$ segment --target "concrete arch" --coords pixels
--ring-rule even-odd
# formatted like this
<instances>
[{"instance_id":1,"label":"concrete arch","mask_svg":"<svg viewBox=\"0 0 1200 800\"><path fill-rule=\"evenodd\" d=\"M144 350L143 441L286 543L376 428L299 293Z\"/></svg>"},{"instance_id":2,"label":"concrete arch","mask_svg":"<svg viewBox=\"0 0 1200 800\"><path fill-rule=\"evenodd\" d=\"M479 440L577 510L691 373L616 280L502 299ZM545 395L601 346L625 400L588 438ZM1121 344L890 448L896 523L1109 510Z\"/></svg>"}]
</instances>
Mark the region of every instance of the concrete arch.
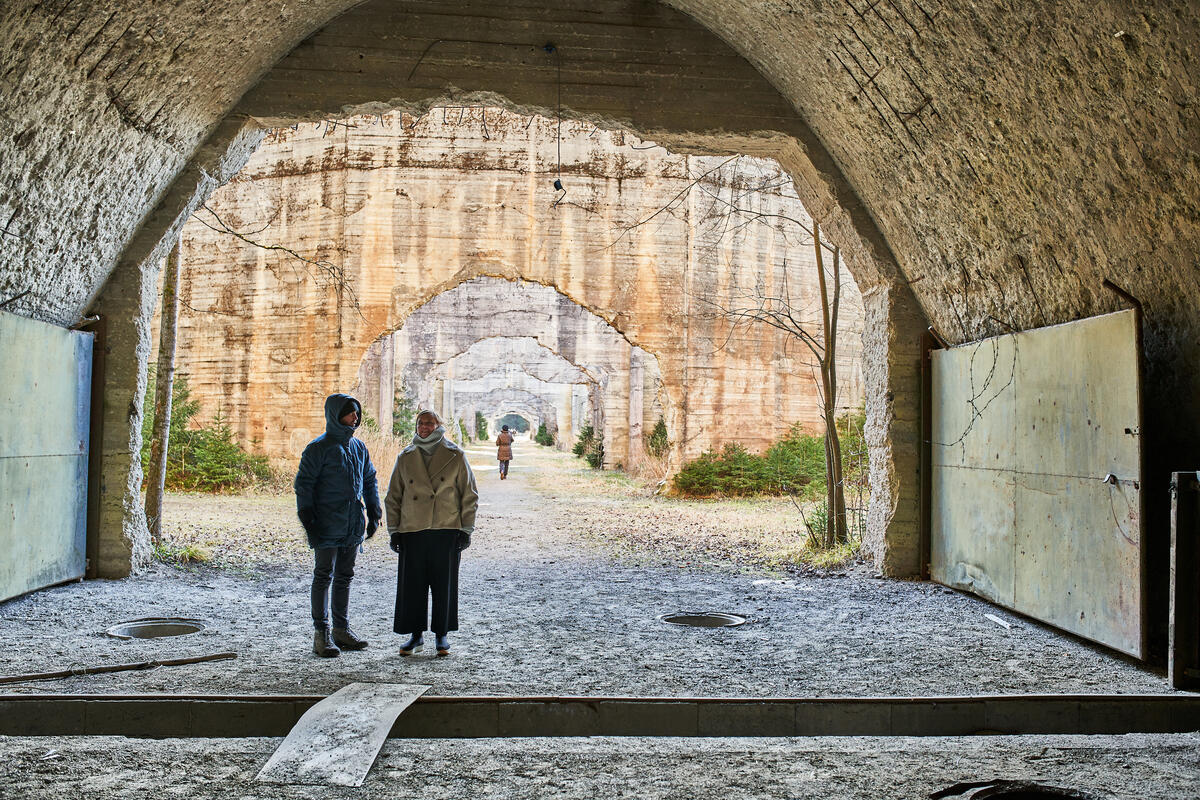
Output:
<instances>
[{"instance_id":1,"label":"concrete arch","mask_svg":"<svg viewBox=\"0 0 1200 800\"><path fill-rule=\"evenodd\" d=\"M1191 271L1200 242L1193 142L1199 127L1192 83L1200 8L1167 0L1139 4L1074 0L1030 9L1007 3L882 5L819 3L784 6L711 0L676 0L671 7L643 3L555 4L542 8L487 4L488 26L478 3L366 3L340 19L353 0L317 0L311 3L219 2L170 9L144 1L108 6L13 0L0 13L0 107L12 133L0 162L0 301L17 313L70 325L87 309L105 313L110 321L113 381L107 404L106 525L120 527L138 476L134 458L142 387L136 362L145 356L154 256L215 182L233 173L258 134L231 110L294 77L309 83L304 113L324 113L330 105L314 95L320 86L353 102L386 101L419 78L427 93L448 94L445 84L503 92L514 102L549 109L554 86L545 65L508 46L530 30L529 51L552 39L564 55L591 35L624 80L608 80L600 62L564 58L564 74L583 97L567 98L573 112L627 119L633 129L709 135L720 127L758 147L777 120L794 115L804 129L776 140L810 207L851 244L859 239L883 278L874 284L858 273L874 323L868 347L888 351L868 369L874 477L888 526L901 523L914 507L900 483L911 483L912 424L916 332L926 324L908 286L945 337L962 341L1003 322L1021 328L1111 310L1119 301L1098 287L1111 276L1140 298L1147 312L1148 415L1160 423L1147 433L1159 496L1169 468L1187 468L1200 440L1195 404L1200 373L1200 311ZM440 35L413 19L423 10L451 30ZM129 560L117 532L110 570ZM325 59L325 80L315 80L304 59ZM444 37L457 43L422 58L422 49Z\"/></svg>"},{"instance_id":2,"label":"concrete arch","mask_svg":"<svg viewBox=\"0 0 1200 800\"><path fill-rule=\"evenodd\" d=\"M450 359L446 364L455 363L454 372L460 379L469 380L479 376L482 372L500 364L516 366L528 374L544 382L567 383L597 383L597 376L588 367L575 365L533 337L487 337L471 344L466 350ZM502 353L495 353L496 346L504 348ZM444 364L439 370L439 375L444 368Z\"/></svg>"},{"instance_id":3,"label":"concrete arch","mask_svg":"<svg viewBox=\"0 0 1200 800\"><path fill-rule=\"evenodd\" d=\"M577 433L578 417L585 424L598 418L602 421L603 404L597 396L600 392L594 384L557 383L540 380L524 372L498 370L473 380L448 380L441 393L442 407L451 409L446 412L469 423L477 411L487 418L494 417L495 410L486 406L486 398L494 391L515 390L541 398L543 405L542 418L553 433L573 438Z\"/></svg>"},{"instance_id":4,"label":"concrete arch","mask_svg":"<svg viewBox=\"0 0 1200 800\"><path fill-rule=\"evenodd\" d=\"M452 392L472 392L474 384L513 386L523 385L522 379L536 381L534 391L557 399L558 418L549 428L560 449L566 449L577 437L584 424L591 424L599 430L604 430L603 417L604 404L601 396L601 380L587 370L572 364L531 337L493 337L475 342L465 351L441 365L436 373L439 380L446 381L452 374ZM455 400L455 408L460 408L469 419L478 411L488 418L490 410L463 406Z\"/></svg>"},{"instance_id":5,"label":"concrete arch","mask_svg":"<svg viewBox=\"0 0 1200 800\"><path fill-rule=\"evenodd\" d=\"M272 62L350 4L335 0L308 5L300 15L285 9L248 48L239 40L260 26L247 24L260 10L250 3L205 28L203 56L196 38L181 63L142 71L113 85L111 105L83 109L77 100L38 107L37 127L55 132L80 127L98 140L128 125L121 152L134 154L82 172L93 189L68 201L58 192L52 234L69 257L56 256L53 263L80 265L73 280L50 275L33 252L46 237L20 237L24 275L4 274L5 289L19 282L59 284L57 312L43 303L22 307L29 314L65 320L95 297L94 307L115 321L114 339L129 343L110 363L114 375L139 376L155 264L180 224L217 183L236 171L262 132L244 124L248 115L281 113L290 119L323 112L327 99L313 106L310 98L298 99L304 108L280 109L269 91L278 76L304 67L294 60L312 52L319 36L292 54L251 93L245 92ZM853 261L888 260L887 249L819 139L768 82L718 38L673 9L643 3L613 3L605 9L607 22L619 22L619 33L594 50L577 38L598 11L594 4L519 11L510 22L523 30L531 20L558 38L560 48L600 54L598 60L567 62L563 77L590 87L590 97L577 96L565 113L655 134L657 139L696 150L779 153L836 235L843 236ZM83 54L134 62L140 42L163 43L184 20L175 17L164 27L149 8L131 8L128 29L148 27L148 36L115 42L97 54L86 53L105 31L101 30L73 55L70 40L58 40L46 26L89 27L88 10L44 16L36 3L10 5L7 53L35 52L39 73L61 50L77 62ZM469 65L458 84L498 92L516 105L546 109L552 105L543 79L545 63L522 71L519 61L481 70L460 52L450 62ZM409 65L385 58L366 72L356 64L357 85L365 88L364 73L381 79L367 90L372 97L347 97L343 85L330 90L345 102L429 103L432 97L446 99L444 66L434 78L423 72L407 98L391 96L415 75ZM110 458L106 526L123 525L124 542L113 536L114 564L122 564L140 531L123 509L138 476L130 455L115 451ZM406 14L417 20L430 4L373 2L339 19L323 32L405 30L423 48L426 33L404 19ZM117 209L116 224L100 226L101 235L78 236L67 220L92 219L91 208ZM461 19L437 16L449 25L434 41L461 38L465 21L481 11L466 4L447 4ZM645 53L656 53L658 64L631 82L595 80L605 70L628 73L630 64L648 64ZM115 395L127 394L134 410L140 407L141 377L113 389L109 408L125 407ZM493 5L475 22L493 36L510 23L498 23ZM253 53L213 71L223 47ZM112 412L109 430L137 438L136 427ZM143 108L158 93L183 100L183 106ZM699 84L694 79L698 62L717 69ZM54 173L45 184L76 180L70 169ZM664 28L679 42L665 50L657 36ZM657 101L664 93L689 99L677 107ZM32 52L21 45L26 41L53 42ZM895 293L880 306L887 314L897 301ZM56 138L49 151L72 152ZM71 80L50 68L49 73L69 87ZM120 67L100 72L113 81ZM234 100L245 93L244 104L234 110ZM889 430L890 420L880 417L881 430ZM99 293L100 284L111 271L113 277ZM491 51L508 54L505 44ZM115 480L124 469L129 480ZM30 119L24 110L13 119Z\"/></svg>"}]
</instances>

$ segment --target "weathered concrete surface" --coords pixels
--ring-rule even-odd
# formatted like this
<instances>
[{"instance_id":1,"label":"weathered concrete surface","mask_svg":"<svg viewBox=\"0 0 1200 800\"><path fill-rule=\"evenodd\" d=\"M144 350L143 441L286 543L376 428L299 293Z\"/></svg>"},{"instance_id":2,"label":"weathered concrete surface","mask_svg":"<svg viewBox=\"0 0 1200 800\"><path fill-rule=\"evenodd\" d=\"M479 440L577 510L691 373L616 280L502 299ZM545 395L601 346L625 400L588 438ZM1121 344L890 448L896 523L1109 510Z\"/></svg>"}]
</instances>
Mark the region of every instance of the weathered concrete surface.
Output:
<instances>
[{"instance_id":1,"label":"weathered concrete surface","mask_svg":"<svg viewBox=\"0 0 1200 800\"><path fill-rule=\"evenodd\" d=\"M565 800L590 800L597 797L654 800L734 794L741 797L810 800L834 797L856 800L914 800L961 782L998 779L1029 780L1118 800L1192 800L1199 773L1195 761L1199 735L1067 736L751 738L626 738L620 737L429 740L393 740L384 747L378 765L361 788L291 787L284 796L301 800L407 796L416 784L420 796L437 799L488 796L499 798L556 797ZM115 800L163 793L193 798L271 800L280 797L280 787L253 785L253 773L278 740L264 738L135 740L116 737L0 738L0 778L20 796L32 800Z\"/></svg>"},{"instance_id":2,"label":"weathered concrete surface","mask_svg":"<svg viewBox=\"0 0 1200 800\"><path fill-rule=\"evenodd\" d=\"M802 198L845 247L863 292L882 290L890 338L912 349L926 313L956 342L1011 325L1021 328L1113 310L1118 302L1098 288L1102 277L1115 277L1146 304L1151 459L1150 526L1165 532L1167 472L1190 467L1199 443L1200 309L1191 272L1200 243L1197 185L1196 42L1200 8L1178 0L1156 0L1133 7L1117 0L1070 0L1038 7L1001 0L960 4L931 0L875 4L675 0L680 15L653 3L560 3L544 8L489 2L367 2L309 39L353 1L330 0L281 5L258 0L166 7L146 2L109 6L42 0L11 0L0 13L0 111L8 122L0 169L0 298L35 289L13 307L20 314L65 323L75 319L114 269L137 270L204 180L194 166L200 142L232 142L217 126L243 95L283 120L309 114L338 115L345 104L411 102L490 89L520 104L552 110L560 99L571 114L596 113L636 130L673 132L696 147L773 154L796 180ZM899 408L905 394L889 382L896 406L873 424L883 465L877 518L892 520L881 557L894 566L913 562L899 533L914 512L911 406ZM881 373L904 388L917 361L869 351L887 364ZM138 396L129 373L113 375L124 383L114 408ZM555 40L561 59L551 62L539 46Z\"/></svg>"},{"instance_id":3,"label":"weathered concrete surface","mask_svg":"<svg viewBox=\"0 0 1200 800\"><path fill-rule=\"evenodd\" d=\"M404 684L356 682L346 685L307 710L256 776L256 782L291 785L300 784L312 785L361 786L384 744L396 718L430 687Z\"/></svg>"},{"instance_id":4,"label":"weathered concrete surface","mask_svg":"<svg viewBox=\"0 0 1200 800\"><path fill-rule=\"evenodd\" d=\"M797 421L816 431L821 418L811 356L797 340L764 324L733 324L723 312L753 311L765 297L789 294L798 315L819 338L817 276L806 214L777 164L756 159L680 156L586 123L522 117L497 109L437 109L422 119L396 113L273 132L236 179L220 189L184 230L178 358L206 415L220 407L243 437L275 459L291 461L323 425L319 399L334 388L353 386L364 353L377 336L402 327L405 341L396 341L397 375L417 389L419 365L442 362L482 336L536 333L574 364L603 363L609 380L601 389L610 464L623 463L630 448L628 383L638 346L658 358L677 461L732 440L763 450ZM861 302L843 265L839 368L843 407L855 407L861 397ZM253 241L290 248L319 266L249 245L226 231L251 232ZM548 179L560 159L567 193L560 204ZM541 286L472 280L488 275L537 282ZM450 288L463 296L440 302L434 297Z\"/></svg>"}]
</instances>

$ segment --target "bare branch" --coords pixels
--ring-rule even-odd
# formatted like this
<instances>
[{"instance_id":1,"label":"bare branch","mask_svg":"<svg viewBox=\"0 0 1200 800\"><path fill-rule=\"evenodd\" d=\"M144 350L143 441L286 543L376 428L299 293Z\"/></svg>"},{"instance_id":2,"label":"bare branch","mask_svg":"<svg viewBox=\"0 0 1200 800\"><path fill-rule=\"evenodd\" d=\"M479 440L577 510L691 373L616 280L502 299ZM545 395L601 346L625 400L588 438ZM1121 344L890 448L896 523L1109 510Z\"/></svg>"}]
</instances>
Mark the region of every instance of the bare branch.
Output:
<instances>
[{"instance_id":1,"label":"bare branch","mask_svg":"<svg viewBox=\"0 0 1200 800\"><path fill-rule=\"evenodd\" d=\"M250 238L249 234L238 231L228 224L206 203L200 207L211 215L216 224L212 224L198 215L193 216L201 224L215 232L229 235L249 245L263 250L280 252L305 265L316 269L316 274L306 268L306 273L319 279L323 275L329 285L333 285L340 299L343 293L349 296L351 308L365 321L356 293L346 276L345 267L326 260L309 258L288 247L277 244L265 244ZM269 223L253 233L262 232Z\"/></svg>"}]
</instances>

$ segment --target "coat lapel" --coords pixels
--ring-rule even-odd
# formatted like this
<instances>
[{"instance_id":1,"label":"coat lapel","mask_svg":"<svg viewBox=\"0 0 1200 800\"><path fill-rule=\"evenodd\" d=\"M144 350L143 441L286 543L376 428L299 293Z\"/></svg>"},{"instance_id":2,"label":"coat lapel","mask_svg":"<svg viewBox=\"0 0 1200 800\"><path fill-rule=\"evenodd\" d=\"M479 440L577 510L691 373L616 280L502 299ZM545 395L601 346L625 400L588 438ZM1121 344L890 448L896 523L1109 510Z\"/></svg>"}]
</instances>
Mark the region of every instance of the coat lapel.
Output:
<instances>
[{"instance_id":1,"label":"coat lapel","mask_svg":"<svg viewBox=\"0 0 1200 800\"><path fill-rule=\"evenodd\" d=\"M429 477L424 460L417 448L413 449L401 455L407 460L405 473L414 477L425 476L427 485L429 485Z\"/></svg>"}]
</instances>

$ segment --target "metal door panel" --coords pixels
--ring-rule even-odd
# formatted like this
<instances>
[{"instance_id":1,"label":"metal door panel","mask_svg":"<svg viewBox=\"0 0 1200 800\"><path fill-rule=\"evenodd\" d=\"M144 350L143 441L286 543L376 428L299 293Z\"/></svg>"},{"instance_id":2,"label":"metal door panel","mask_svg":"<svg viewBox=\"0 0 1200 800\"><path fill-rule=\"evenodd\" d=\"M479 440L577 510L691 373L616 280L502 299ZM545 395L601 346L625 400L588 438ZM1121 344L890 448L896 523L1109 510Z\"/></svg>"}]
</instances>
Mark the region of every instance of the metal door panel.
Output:
<instances>
[{"instance_id":1,"label":"metal door panel","mask_svg":"<svg viewBox=\"0 0 1200 800\"><path fill-rule=\"evenodd\" d=\"M932 487L930 564L933 580L974 592L1025 614L1141 658L1144 649L1143 548L1141 540L1140 365L1137 315L1130 311L987 340L933 353Z\"/></svg>"},{"instance_id":2,"label":"metal door panel","mask_svg":"<svg viewBox=\"0 0 1200 800\"><path fill-rule=\"evenodd\" d=\"M0 601L42 587L81 577L86 569L86 511L92 336L0 312Z\"/></svg>"}]
</instances>

